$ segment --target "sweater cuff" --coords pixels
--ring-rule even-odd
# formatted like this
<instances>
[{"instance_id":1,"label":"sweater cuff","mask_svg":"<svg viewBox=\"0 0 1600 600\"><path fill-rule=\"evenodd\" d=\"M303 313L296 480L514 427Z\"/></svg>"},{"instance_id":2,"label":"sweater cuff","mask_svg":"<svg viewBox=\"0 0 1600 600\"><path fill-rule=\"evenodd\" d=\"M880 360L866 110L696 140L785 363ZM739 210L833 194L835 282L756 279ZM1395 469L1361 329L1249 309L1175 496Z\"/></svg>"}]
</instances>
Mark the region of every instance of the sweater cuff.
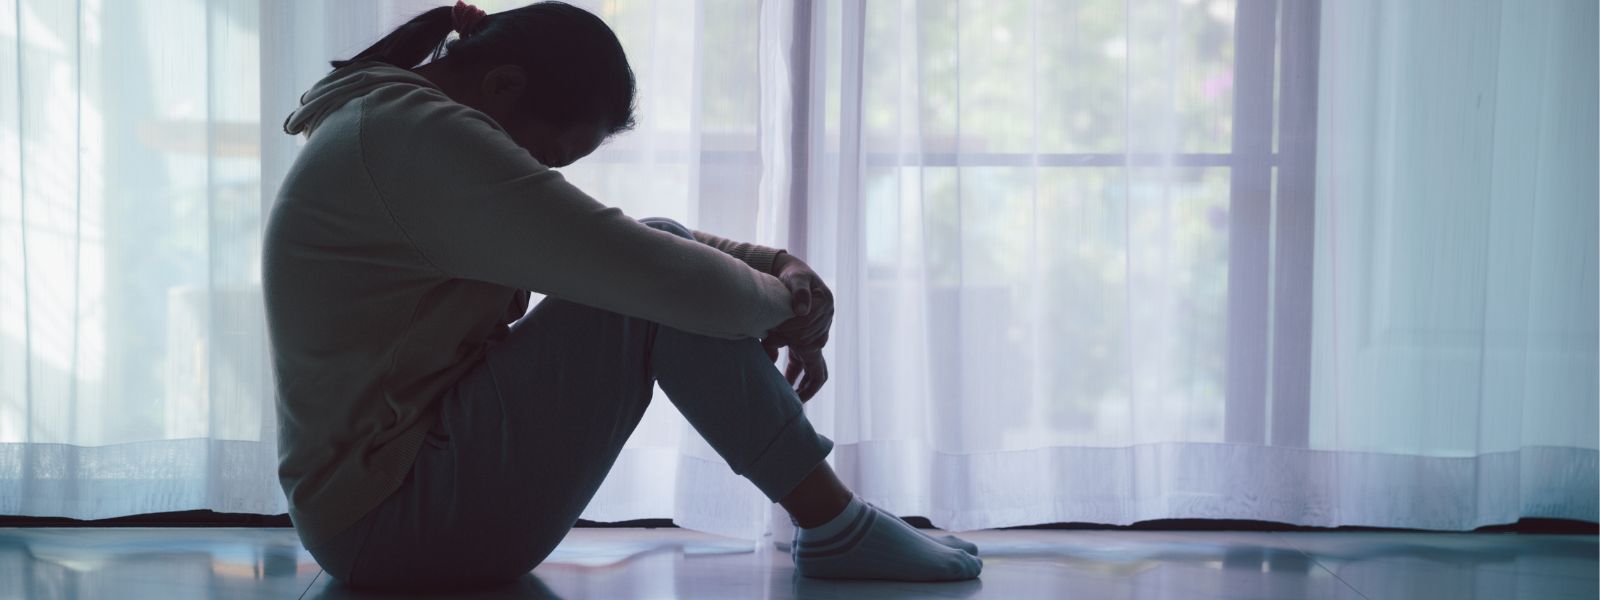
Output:
<instances>
[{"instance_id":1,"label":"sweater cuff","mask_svg":"<svg viewBox=\"0 0 1600 600\"><path fill-rule=\"evenodd\" d=\"M693 230L690 235L696 240L719 250L743 262L748 266L764 274L772 274L772 269L777 255L784 252L784 250L748 243L737 242L698 230Z\"/></svg>"},{"instance_id":2,"label":"sweater cuff","mask_svg":"<svg viewBox=\"0 0 1600 600\"><path fill-rule=\"evenodd\" d=\"M741 258L745 263L761 273L776 275L772 271L777 255L784 252L783 250L758 245L750 244L750 248L745 256Z\"/></svg>"}]
</instances>

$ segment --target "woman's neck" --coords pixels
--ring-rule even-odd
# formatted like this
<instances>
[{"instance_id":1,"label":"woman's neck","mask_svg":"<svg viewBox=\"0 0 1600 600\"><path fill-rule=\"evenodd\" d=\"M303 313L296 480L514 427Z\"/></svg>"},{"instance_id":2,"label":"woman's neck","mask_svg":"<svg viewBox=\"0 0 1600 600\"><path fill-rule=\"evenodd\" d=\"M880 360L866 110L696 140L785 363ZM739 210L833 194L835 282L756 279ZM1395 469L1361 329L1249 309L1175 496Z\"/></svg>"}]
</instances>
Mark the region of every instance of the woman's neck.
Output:
<instances>
[{"instance_id":1,"label":"woman's neck","mask_svg":"<svg viewBox=\"0 0 1600 600\"><path fill-rule=\"evenodd\" d=\"M471 99L477 91L477 83L481 78L481 74L475 78L471 70L459 68L456 64L445 58L425 64L412 70L416 73L427 79L442 90L452 99L463 104L470 104L467 100Z\"/></svg>"}]
</instances>

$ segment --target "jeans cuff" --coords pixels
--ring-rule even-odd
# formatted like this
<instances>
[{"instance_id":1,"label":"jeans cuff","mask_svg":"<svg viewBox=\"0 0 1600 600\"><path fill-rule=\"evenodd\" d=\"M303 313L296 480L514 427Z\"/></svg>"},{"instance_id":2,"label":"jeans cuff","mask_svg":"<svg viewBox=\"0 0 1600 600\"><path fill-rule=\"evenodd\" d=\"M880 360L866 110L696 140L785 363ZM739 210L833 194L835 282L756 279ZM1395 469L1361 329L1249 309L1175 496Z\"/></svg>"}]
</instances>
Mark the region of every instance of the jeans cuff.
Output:
<instances>
[{"instance_id":1,"label":"jeans cuff","mask_svg":"<svg viewBox=\"0 0 1600 600\"><path fill-rule=\"evenodd\" d=\"M835 445L830 439L817 433L803 412L797 412L778 433L758 457L745 467L739 474L751 481L771 501L776 502L786 496L825 459Z\"/></svg>"}]
</instances>

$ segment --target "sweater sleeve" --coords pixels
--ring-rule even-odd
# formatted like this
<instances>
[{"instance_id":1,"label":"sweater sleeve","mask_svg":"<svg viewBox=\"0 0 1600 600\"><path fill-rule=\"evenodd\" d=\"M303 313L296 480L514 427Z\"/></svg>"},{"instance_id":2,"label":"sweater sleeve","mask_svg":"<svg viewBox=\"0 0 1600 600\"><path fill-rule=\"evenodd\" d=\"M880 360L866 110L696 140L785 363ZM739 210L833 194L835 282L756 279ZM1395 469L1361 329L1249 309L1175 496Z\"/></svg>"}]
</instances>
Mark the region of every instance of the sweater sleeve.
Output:
<instances>
[{"instance_id":1,"label":"sweater sleeve","mask_svg":"<svg viewBox=\"0 0 1600 600\"><path fill-rule=\"evenodd\" d=\"M691 232L695 240L724 252L743 262L759 272L771 274L775 258L785 250L749 243L738 242L697 230Z\"/></svg>"},{"instance_id":2,"label":"sweater sleeve","mask_svg":"<svg viewBox=\"0 0 1600 600\"><path fill-rule=\"evenodd\" d=\"M792 315L787 288L771 275L751 269L725 252L642 225L616 208L604 206L537 161L487 115L454 102L436 90L418 86L394 86L365 95L361 131L363 165L388 213L423 261L449 277L488 282L549 295L705 335L724 338L760 337Z\"/></svg>"}]
</instances>

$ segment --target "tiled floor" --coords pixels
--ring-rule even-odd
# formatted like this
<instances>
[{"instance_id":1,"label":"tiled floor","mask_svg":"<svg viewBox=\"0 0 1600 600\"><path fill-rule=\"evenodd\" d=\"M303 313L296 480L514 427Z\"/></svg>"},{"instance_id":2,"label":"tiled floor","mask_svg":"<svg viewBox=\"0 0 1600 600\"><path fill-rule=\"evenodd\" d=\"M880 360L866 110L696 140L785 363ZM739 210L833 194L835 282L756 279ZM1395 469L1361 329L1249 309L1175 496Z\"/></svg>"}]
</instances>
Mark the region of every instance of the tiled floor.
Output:
<instances>
[{"instance_id":1,"label":"tiled floor","mask_svg":"<svg viewBox=\"0 0 1600 600\"><path fill-rule=\"evenodd\" d=\"M1299 599L1596 599L1598 545L1595 537L1476 534L1063 531L987 531L964 534L980 546L986 562L981 580L952 584L840 583L796 578L786 555L767 546L752 551L749 544L683 530L577 529L544 564L513 586L458 598L763 598L846 598ZM379 598L350 591L323 573L289 529L0 529L0 598L162 598Z\"/></svg>"}]
</instances>

